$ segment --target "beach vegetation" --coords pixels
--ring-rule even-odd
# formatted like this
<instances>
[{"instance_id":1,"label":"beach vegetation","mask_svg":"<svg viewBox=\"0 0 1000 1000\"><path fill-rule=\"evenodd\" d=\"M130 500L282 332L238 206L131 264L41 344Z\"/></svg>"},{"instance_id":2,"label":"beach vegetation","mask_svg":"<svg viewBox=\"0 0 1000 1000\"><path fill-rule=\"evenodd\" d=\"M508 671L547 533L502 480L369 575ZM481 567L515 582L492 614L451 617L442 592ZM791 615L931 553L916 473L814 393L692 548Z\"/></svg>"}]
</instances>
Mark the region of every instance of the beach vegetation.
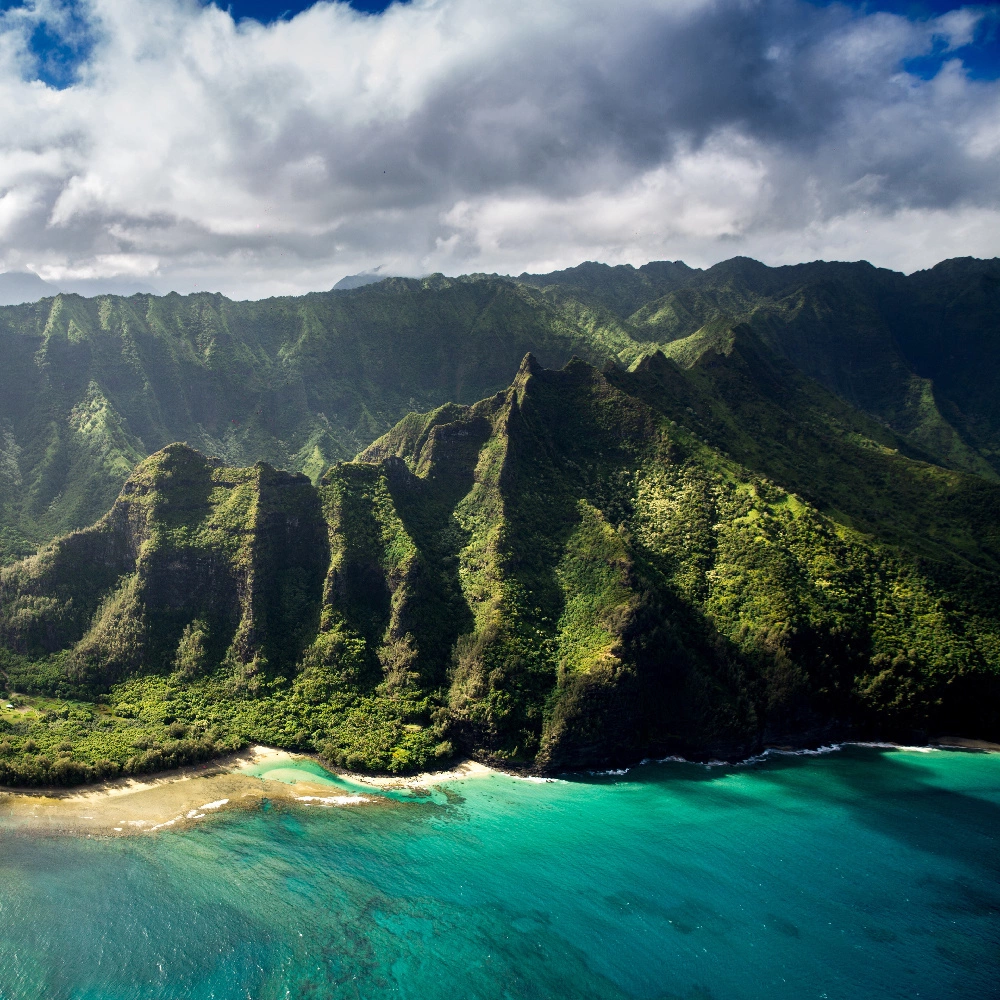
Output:
<instances>
[{"instance_id":1,"label":"beach vegetation","mask_svg":"<svg viewBox=\"0 0 1000 1000\"><path fill-rule=\"evenodd\" d=\"M509 390L469 406L451 405L408 417L351 461L333 464L318 482L265 465L234 468L174 444L138 464L110 511L92 527L63 537L0 574L1 678L8 695L0 710L0 784L72 784L181 766L256 743L312 753L347 770L411 774L468 752L503 765L547 770L627 760L649 753L750 753L767 741L830 732L906 738L947 727L987 738L997 730L1000 686L1000 622L996 613L1000 541L1000 485L925 462L883 444L887 431L776 360L751 329L740 327L721 338L704 338L684 365L655 353L629 371L574 361L554 372L527 355Z\"/></svg>"}]
</instances>

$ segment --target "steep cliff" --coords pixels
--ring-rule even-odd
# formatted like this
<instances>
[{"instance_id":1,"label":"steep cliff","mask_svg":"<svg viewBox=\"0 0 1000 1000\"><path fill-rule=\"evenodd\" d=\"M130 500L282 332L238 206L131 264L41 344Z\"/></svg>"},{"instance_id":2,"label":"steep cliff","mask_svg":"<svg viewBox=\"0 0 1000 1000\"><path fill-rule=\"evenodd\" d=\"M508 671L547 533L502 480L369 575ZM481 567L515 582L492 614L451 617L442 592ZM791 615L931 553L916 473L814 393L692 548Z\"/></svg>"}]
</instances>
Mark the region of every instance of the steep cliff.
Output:
<instances>
[{"instance_id":1,"label":"steep cliff","mask_svg":"<svg viewBox=\"0 0 1000 1000\"><path fill-rule=\"evenodd\" d=\"M55 296L30 305L0 307L0 565L30 554L41 543L90 524L107 511L138 461L179 439L236 467L262 462L307 474L315 484L333 461L349 459L411 411L432 409L449 401L468 404L505 388L528 350L547 367L561 367L574 355L601 367L608 359L626 367L659 349L685 362L693 339L745 324L774 354L892 431L935 463L989 478L1000 478L1000 415L994 390L1000 370L1000 261L952 260L910 277L861 263L818 263L772 268L741 257L702 271L677 262L654 262L639 268L587 264L547 275L393 278L352 290L235 303L220 295Z\"/></svg>"},{"instance_id":2,"label":"steep cliff","mask_svg":"<svg viewBox=\"0 0 1000 1000\"><path fill-rule=\"evenodd\" d=\"M689 338L675 360L653 353L631 371L574 360L557 372L526 356L511 387L470 406L451 404L407 417L350 462L334 464L318 483L259 464L235 470L174 444L137 466L110 512L93 527L65 537L0 574L1 663L8 690L44 695L44 712L0 713L0 781L65 780L156 767L255 740L315 751L346 766L405 772L465 752L510 765L546 770L617 763L654 753L748 755L769 741L811 741L849 733L908 738L939 728L995 739L1000 733L1000 485L923 461L920 451L807 378L768 348L751 327L721 328Z\"/></svg>"}]
</instances>

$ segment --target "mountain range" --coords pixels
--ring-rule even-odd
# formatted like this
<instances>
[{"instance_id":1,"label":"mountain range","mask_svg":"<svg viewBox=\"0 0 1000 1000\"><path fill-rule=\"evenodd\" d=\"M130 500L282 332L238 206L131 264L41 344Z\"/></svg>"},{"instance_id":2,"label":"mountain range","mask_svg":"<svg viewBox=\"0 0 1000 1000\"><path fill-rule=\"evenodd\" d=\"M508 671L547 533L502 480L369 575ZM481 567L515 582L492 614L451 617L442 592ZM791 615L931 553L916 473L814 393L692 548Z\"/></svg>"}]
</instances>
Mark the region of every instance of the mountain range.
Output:
<instances>
[{"instance_id":1,"label":"mountain range","mask_svg":"<svg viewBox=\"0 0 1000 1000\"><path fill-rule=\"evenodd\" d=\"M1000 728L1000 420L995 391L1000 360L1000 261L952 260L910 277L862 264L815 263L776 269L740 257L703 271L673 261L624 268L590 264L546 275L391 278L351 290L237 304L217 295L66 297L0 310L0 635L3 684L26 705L0 714L0 782L73 781L182 763L255 740L319 753L345 767L394 771L421 769L460 752L535 771L609 765L652 754L743 756L775 742L807 743L852 734L901 739L942 730L995 739Z\"/></svg>"}]
</instances>

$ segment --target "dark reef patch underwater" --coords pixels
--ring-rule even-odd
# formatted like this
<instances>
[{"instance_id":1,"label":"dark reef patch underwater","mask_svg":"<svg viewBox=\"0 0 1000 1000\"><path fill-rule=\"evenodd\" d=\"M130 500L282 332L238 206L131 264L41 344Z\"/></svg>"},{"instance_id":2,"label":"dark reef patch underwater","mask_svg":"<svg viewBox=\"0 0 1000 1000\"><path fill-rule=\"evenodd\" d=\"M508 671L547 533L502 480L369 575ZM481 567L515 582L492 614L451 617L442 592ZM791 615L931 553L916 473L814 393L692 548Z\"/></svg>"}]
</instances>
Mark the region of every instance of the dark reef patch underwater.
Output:
<instances>
[{"instance_id":1,"label":"dark reef patch underwater","mask_svg":"<svg viewBox=\"0 0 1000 1000\"><path fill-rule=\"evenodd\" d=\"M542 782L496 774L451 783L439 794L372 808L269 808L223 813L188 831L113 839L41 836L0 829L0 999L82 1000L280 998L640 998L646 1000L961 998L998 997L997 957L1000 953L1000 754L949 751L923 752L849 747L827 755L775 756L740 768L664 762L614 774Z\"/></svg>"}]
</instances>

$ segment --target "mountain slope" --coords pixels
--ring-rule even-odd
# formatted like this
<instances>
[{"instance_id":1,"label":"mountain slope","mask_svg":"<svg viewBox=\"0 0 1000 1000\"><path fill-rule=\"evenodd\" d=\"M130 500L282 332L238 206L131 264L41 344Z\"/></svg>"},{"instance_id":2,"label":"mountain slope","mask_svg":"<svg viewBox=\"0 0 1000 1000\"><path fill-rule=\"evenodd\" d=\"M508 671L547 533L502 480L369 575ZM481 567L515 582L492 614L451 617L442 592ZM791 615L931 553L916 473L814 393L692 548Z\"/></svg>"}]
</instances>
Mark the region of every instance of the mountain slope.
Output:
<instances>
[{"instance_id":1,"label":"mountain slope","mask_svg":"<svg viewBox=\"0 0 1000 1000\"><path fill-rule=\"evenodd\" d=\"M351 291L237 304L217 295L81 299L64 295L35 305L0 310L0 558L24 554L59 533L88 524L107 510L137 460L178 439L238 465L261 461L307 473L314 480L335 460L349 458L408 412L454 400L469 402L505 386L527 349L558 366L575 353L599 362L611 355L628 363L644 350L612 317L596 317L577 302L565 306L505 280L447 280L440 277L418 281L394 279Z\"/></svg>"},{"instance_id":2,"label":"mountain slope","mask_svg":"<svg viewBox=\"0 0 1000 1000\"><path fill-rule=\"evenodd\" d=\"M663 346L707 328L748 323L772 350L853 405L869 413L946 466L995 478L999 470L1000 416L992 387L1000 370L1000 260L957 259L909 277L864 263L819 262L771 268L748 258L731 258L702 272L666 262L637 269L590 264L546 275L522 275L519 280L619 307L620 318L639 340L651 340ZM669 268L657 284L655 268Z\"/></svg>"},{"instance_id":3,"label":"mountain slope","mask_svg":"<svg viewBox=\"0 0 1000 1000\"><path fill-rule=\"evenodd\" d=\"M38 544L91 523L109 508L136 461L179 439L240 467L262 461L318 478L331 462L351 458L410 411L431 409L448 401L468 403L506 387L525 352L532 351L543 365L559 367L574 354L599 366L609 359L627 366L658 349L679 357L688 341L745 323L772 352L899 435L908 447L941 465L995 479L1000 473L1000 416L992 386L1000 372L1000 334L997 327L1000 262L956 260L908 277L862 264L814 263L773 269L744 257L701 271L670 261L614 268L592 263L547 275L384 280L359 289L253 302L233 302L218 295L57 296L31 305L0 308L0 564L30 553Z\"/></svg>"},{"instance_id":4,"label":"mountain slope","mask_svg":"<svg viewBox=\"0 0 1000 1000\"><path fill-rule=\"evenodd\" d=\"M917 375L930 381L943 402L943 411L950 421L995 468L1000 468L1000 407L995 387L1000 379L1000 261L966 258L943 262L932 269L911 275L907 283L915 289L914 303L900 316L898 337Z\"/></svg>"},{"instance_id":5,"label":"mountain slope","mask_svg":"<svg viewBox=\"0 0 1000 1000\"><path fill-rule=\"evenodd\" d=\"M574 361L555 372L526 356L512 386L472 405L451 404L405 418L352 462L335 464L318 484L263 466L234 470L175 444L139 465L106 518L1 571L2 670L9 690L36 692L35 714L0 713L1 781L72 780L162 766L254 740L315 751L346 766L398 771L418 769L460 750L503 763L545 770L616 763L652 753L748 754L769 741L807 741L850 734L906 738L943 727L988 739L1000 735L999 486L904 455L898 439L798 373L746 328L688 345L686 366L653 354L631 372Z\"/></svg>"}]
</instances>

